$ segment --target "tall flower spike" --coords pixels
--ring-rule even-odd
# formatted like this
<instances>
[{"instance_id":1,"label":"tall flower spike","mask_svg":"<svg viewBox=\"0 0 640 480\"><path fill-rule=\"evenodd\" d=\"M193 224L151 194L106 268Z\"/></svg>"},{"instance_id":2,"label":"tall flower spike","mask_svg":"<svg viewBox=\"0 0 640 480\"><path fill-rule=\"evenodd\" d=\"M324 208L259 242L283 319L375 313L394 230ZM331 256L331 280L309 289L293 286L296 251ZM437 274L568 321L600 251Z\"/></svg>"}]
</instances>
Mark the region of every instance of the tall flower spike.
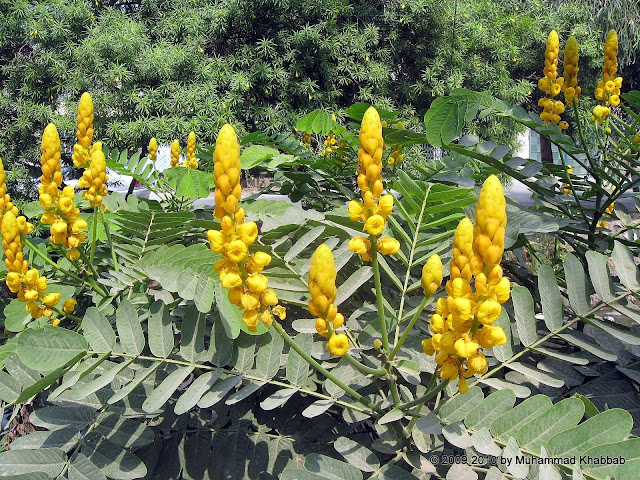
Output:
<instances>
[{"instance_id":1,"label":"tall flower spike","mask_svg":"<svg viewBox=\"0 0 640 480\"><path fill-rule=\"evenodd\" d=\"M150 141L148 147L148 158L153 162L155 162L157 158L157 150L158 146L157 141L155 137L152 137Z\"/></svg>"},{"instance_id":2,"label":"tall flower spike","mask_svg":"<svg viewBox=\"0 0 640 480\"><path fill-rule=\"evenodd\" d=\"M561 129L568 127L567 122L561 122L560 116L565 110L564 104L560 101L554 99L561 91L564 81L563 77L558 77L559 36L555 30L549 34L546 45L545 58L544 77L539 80L538 85L539 89L545 93L545 97L543 97L538 101L539 106L543 107L543 111L540 115L541 119L546 123L551 122L558 124Z\"/></svg>"},{"instance_id":3,"label":"tall flower spike","mask_svg":"<svg viewBox=\"0 0 640 480\"><path fill-rule=\"evenodd\" d=\"M498 252L492 247L504 245L504 228L506 221L504 193L498 180L494 175L485 180L476 211L476 227L466 218L461 221L455 232L453 258L450 265L451 275L447 285L447 298L438 298L435 311L430 320L430 329L433 336L422 341L423 352L430 356L436 353L435 360L440 367L440 378L451 380L458 379L459 393L465 393L469 390L466 379L476 374L485 374L489 366L482 350L506 343L506 336L502 328L492 325L500 316L502 309L501 305L508 300L510 293L510 281L502 275L501 261L502 249ZM471 283L473 273L475 277Z\"/></svg>"},{"instance_id":4,"label":"tall flower spike","mask_svg":"<svg viewBox=\"0 0 640 480\"><path fill-rule=\"evenodd\" d=\"M171 164L170 162L171 167L178 167L179 165L180 153L180 145L178 140L176 139L177 140L173 140L171 147Z\"/></svg>"},{"instance_id":5,"label":"tall flower spike","mask_svg":"<svg viewBox=\"0 0 640 480\"><path fill-rule=\"evenodd\" d=\"M106 182L109 178L106 172L106 162L104 154L101 148L92 149L90 166L86 168L81 179L78 182L78 187L86 189L83 193L83 198L89 201L90 205L94 207L98 207L102 205L103 197L107 195ZM101 141L94 144L101 147Z\"/></svg>"},{"instance_id":6,"label":"tall flower spike","mask_svg":"<svg viewBox=\"0 0 640 480\"><path fill-rule=\"evenodd\" d=\"M30 269L27 261L23 255L24 236L33 229L33 225L27 222L24 216L16 217L12 211L7 211L3 217L1 226L2 238L2 245L5 252L5 264L8 270L6 278L6 283L11 292L17 294L18 299L26 304L25 309L36 319L42 316L50 317L54 314L52 308L61 300L60 294L52 294L46 295L47 283L45 277L41 277L37 269Z\"/></svg>"},{"instance_id":7,"label":"tall flower spike","mask_svg":"<svg viewBox=\"0 0 640 480\"><path fill-rule=\"evenodd\" d=\"M59 244L68 249L66 255L71 261L79 258L80 254L77 248L85 240L87 223L79 217L79 211L74 204L74 186L67 186L61 192L58 188L62 183L62 178L60 160L60 140L55 125L48 124L43 134L41 149L42 150L41 161L42 174L39 199L42 207L45 211L41 218L42 223L50 226L50 241L55 244Z\"/></svg>"},{"instance_id":8,"label":"tall flower spike","mask_svg":"<svg viewBox=\"0 0 640 480\"><path fill-rule=\"evenodd\" d=\"M348 336L341 334L337 334L336 330L344 324L344 316L338 312L337 307L334 303L337 293L335 282L337 274L331 249L325 244L321 244L315 251L311 260L308 285L311 296L308 305L310 313L317 317L315 326L318 333L328 339L327 348L332 355L342 356L347 353L349 346Z\"/></svg>"},{"instance_id":9,"label":"tall flower spike","mask_svg":"<svg viewBox=\"0 0 640 480\"><path fill-rule=\"evenodd\" d=\"M250 331L256 331L259 321L268 326L272 324L274 314L282 319L286 318L286 309L278 304L277 294L268 287L268 279L260 272L271 262L271 257L263 252L249 253L249 247L257 240L258 232L256 222L244 222L244 209L237 207L241 197L240 174L240 150L235 132L230 124L226 124L221 130L217 139L213 157L214 161L214 178L216 186L214 215L216 219L220 220L221 230L208 230L207 235L211 250L224 256L214 266L223 287L229 289L229 301L243 310L242 319Z\"/></svg>"},{"instance_id":10,"label":"tall flower spike","mask_svg":"<svg viewBox=\"0 0 640 480\"><path fill-rule=\"evenodd\" d=\"M393 254L399 250L400 244L396 239L382 237L378 238L384 230L387 216L392 213L394 198L389 194L383 195L382 166L382 157L384 144L382 134L382 123L376 109L371 105L364 114L359 137L360 141L360 147L358 151L359 163L357 173L357 182L361 191L362 201L352 200L349 204L349 215L352 221L364 221L364 231L369 234L370 238L359 236L354 237L349 243L349 249L360 255L365 262L371 259L371 242L375 241L377 251L384 255Z\"/></svg>"},{"instance_id":11,"label":"tall flower spike","mask_svg":"<svg viewBox=\"0 0 640 480\"><path fill-rule=\"evenodd\" d=\"M605 41L604 52L603 79L598 82L595 94L595 98L601 101L605 101L605 105L596 105L593 110L591 118L601 124L610 113L610 107L617 107L620 103L620 91L623 79L622 77L616 77L617 71L618 38L615 30L610 30Z\"/></svg>"},{"instance_id":12,"label":"tall flower spike","mask_svg":"<svg viewBox=\"0 0 640 480\"><path fill-rule=\"evenodd\" d=\"M50 210L52 206L56 203L59 192L59 188L63 181L60 161L61 155L60 138L56 127L53 123L49 123L45 128L42 138L41 147L41 167L42 171L41 182L39 189L39 197L41 206L45 211Z\"/></svg>"},{"instance_id":13,"label":"tall flower spike","mask_svg":"<svg viewBox=\"0 0 640 480\"><path fill-rule=\"evenodd\" d=\"M7 192L6 181L6 175L3 164L0 158L0 225L1 225L3 216L5 212L10 211L16 216L18 215L18 210L11 201L10 196Z\"/></svg>"},{"instance_id":14,"label":"tall flower spike","mask_svg":"<svg viewBox=\"0 0 640 480\"><path fill-rule=\"evenodd\" d=\"M196 144L196 138L195 134L192 130L188 137L185 166L189 169L198 169L198 162L195 154Z\"/></svg>"},{"instance_id":15,"label":"tall flower spike","mask_svg":"<svg viewBox=\"0 0 640 480\"><path fill-rule=\"evenodd\" d=\"M219 221L226 215L234 213L241 198L240 173L241 169L240 162L240 150L236 134L233 128L230 124L226 124L221 129L216 142L216 147L214 153L214 180L216 184L215 197L215 206L214 215Z\"/></svg>"},{"instance_id":16,"label":"tall flower spike","mask_svg":"<svg viewBox=\"0 0 640 480\"><path fill-rule=\"evenodd\" d=\"M563 69L563 76L564 80L562 87L566 104L571 105L578 101L579 95L581 92L581 87L578 86L578 65L579 55L577 39L572 35L567 41L564 52Z\"/></svg>"},{"instance_id":17,"label":"tall flower spike","mask_svg":"<svg viewBox=\"0 0 640 480\"><path fill-rule=\"evenodd\" d=\"M476 224L474 230L474 240L473 244L474 258L477 264L475 270L477 271L488 270L500 263L504 248L504 237L507 219L506 212L506 205L503 188L499 180L495 175L491 175L483 184L476 208Z\"/></svg>"},{"instance_id":18,"label":"tall flower spike","mask_svg":"<svg viewBox=\"0 0 640 480\"><path fill-rule=\"evenodd\" d=\"M77 136L77 142L74 146L74 152L72 156L75 168L83 168L87 167L90 161L90 157L89 152L92 142L94 130L93 124L94 120L94 110L91 95L85 91L82 95L78 105L78 110L77 121L78 125Z\"/></svg>"}]
</instances>

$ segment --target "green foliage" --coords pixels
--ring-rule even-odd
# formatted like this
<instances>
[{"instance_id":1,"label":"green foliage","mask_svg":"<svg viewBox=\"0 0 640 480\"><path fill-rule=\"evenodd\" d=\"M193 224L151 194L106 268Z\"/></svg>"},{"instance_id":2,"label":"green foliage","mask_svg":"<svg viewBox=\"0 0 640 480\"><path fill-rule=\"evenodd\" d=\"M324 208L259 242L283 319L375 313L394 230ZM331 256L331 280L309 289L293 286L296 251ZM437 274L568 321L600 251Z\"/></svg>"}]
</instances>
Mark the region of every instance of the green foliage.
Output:
<instances>
[{"instance_id":1,"label":"green foliage","mask_svg":"<svg viewBox=\"0 0 640 480\"><path fill-rule=\"evenodd\" d=\"M215 133L224 122L231 122L241 133L260 130L272 135L288 131L296 119L318 107L341 116L353 102L367 102L402 111L413 127L434 99L459 87L494 92L499 98L514 103L528 102L535 78L540 75L546 33L553 26L564 36L574 30L583 46L581 72L592 77L601 59L601 33L590 25L590 11L578 2L567 4L556 14L543 2L511 0L507 2L412 0L387 3L335 0L261 2L214 0L207 1L87 2L83 0L48 0L35 3L21 1L0 5L0 92L0 118L4 127L0 136L0 156L14 169L37 166L39 147L33 136L52 120L58 125L69 153L74 142L76 101L81 92L92 90L96 110L104 113L96 120L95 135L111 148L145 149L152 135L168 144L174 137L184 142L189 131L194 130L202 143L213 143ZM514 142L514 122L503 118L485 119L474 127L479 135L505 143Z\"/></svg>"}]
</instances>

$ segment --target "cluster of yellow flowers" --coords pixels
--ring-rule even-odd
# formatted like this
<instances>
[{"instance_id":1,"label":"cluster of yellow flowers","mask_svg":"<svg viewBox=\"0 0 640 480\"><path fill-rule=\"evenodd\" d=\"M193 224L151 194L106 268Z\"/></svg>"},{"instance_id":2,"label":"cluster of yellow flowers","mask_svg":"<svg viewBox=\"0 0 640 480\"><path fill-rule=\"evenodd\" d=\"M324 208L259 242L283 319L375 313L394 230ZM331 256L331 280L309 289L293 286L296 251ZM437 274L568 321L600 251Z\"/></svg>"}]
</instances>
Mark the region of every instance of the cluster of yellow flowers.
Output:
<instances>
[{"instance_id":1,"label":"cluster of yellow flowers","mask_svg":"<svg viewBox=\"0 0 640 480\"><path fill-rule=\"evenodd\" d=\"M32 231L33 225L25 220L25 216L19 216L17 208L12 203L10 197L6 192L5 173L1 160L0 163L0 209L2 244L5 255L5 265L8 271L6 278L6 283L11 292L17 294L19 300L26 303L26 310L36 319L42 316L49 318L54 314L52 308L60 302L62 296L58 293L52 293L46 294L47 286L46 278L39 275L38 270L34 268L30 269L28 263L23 254L24 237ZM75 306L75 299L69 299L64 302L63 309L66 313L71 313ZM58 324L60 320L54 319L54 325Z\"/></svg>"},{"instance_id":2,"label":"cluster of yellow flowers","mask_svg":"<svg viewBox=\"0 0 640 480\"><path fill-rule=\"evenodd\" d=\"M10 195L7 193L6 182L6 175L3 164L0 158L0 225L5 212L10 211L16 216L18 216L18 210L11 201Z\"/></svg>"},{"instance_id":3,"label":"cluster of yellow flowers","mask_svg":"<svg viewBox=\"0 0 640 480\"><path fill-rule=\"evenodd\" d=\"M545 93L545 97L543 97L539 100L538 105L543 107L543 112L539 115L545 123L552 122L557 124L561 130L567 128L568 124L560 119L560 115L565 112L565 107L562 101L553 99L560 93L564 83L564 78L558 76L559 37L555 30L549 34L546 45L544 75L538 82L539 89Z\"/></svg>"},{"instance_id":4,"label":"cluster of yellow flowers","mask_svg":"<svg viewBox=\"0 0 640 480\"><path fill-rule=\"evenodd\" d=\"M78 182L79 188L87 190L83 194L83 198L89 201L93 207L101 206L103 197L107 195L106 182L108 178L106 171L106 161L102 149L102 142L97 142L92 145L94 130L94 109L91 95L87 92L83 92L78 105L77 123L78 121L77 139L72 156L75 168L85 168L82 178Z\"/></svg>"},{"instance_id":5,"label":"cluster of yellow flowers","mask_svg":"<svg viewBox=\"0 0 640 480\"><path fill-rule=\"evenodd\" d=\"M88 200L92 207L101 207L103 198L108 194L106 183L109 177L106 173L106 161L105 156L102 150L102 142L97 142L91 147L90 159L91 157L90 165L84 170L83 175L78 182L78 188L86 189L83 193L83 199Z\"/></svg>"},{"instance_id":6,"label":"cluster of yellow flowers","mask_svg":"<svg viewBox=\"0 0 640 480\"><path fill-rule=\"evenodd\" d=\"M344 316L338 312L337 306L333 304L337 294L335 282L337 274L331 249L324 243L317 248L312 257L310 268L308 285L311 296L308 305L310 313L317 317L315 328L320 335L328 339L327 348L332 355L344 356L349 348L349 340L345 334L339 334L335 331L344 324Z\"/></svg>"},{"instance_id":7,"label":"cluster of yellow flowers","mask_svg":"<svg viewBox=\"0 0 640 480\"><path fill-rule=\"evenodd\" d=\"M279 305L276 292L268 288L268 279L260 272L270 263L271 258L267 253L261 252L249 253L249 247L257 240L258 230L256 222L245 222L245 210L238 207L241 196L240 175L241 171L240 160L240 149L235 131L231 125L225 124L219 132L213 157L214 162L215 198L214 217L220 221L221 230L208 230L207 235L211 250L224 256L213 266L220 279L222 286L229 289L229 301L244 310L242 318L249 330L256 331L259 320L267 325L271 325L274 314L283 320L286 316L285 308Z\"/></svg>"},{"instance_id":8,"label":"cluster of yellow flowers","mask_svg":"<svg viewBox=\"0 0 640 480\"><path fill-rule=\"evenodd\" d=\"M77 135L77 142L73 147L74 152L72 157L75 168L86 168L91 158L90 153L93 137L94 129L93 125L94 119L94 111L92 99L89 93L85 91L82 95L79 102L77 120L78 124Z\"/></svg>"},{"instance_id":9,"label":"cluster of yellow flowers","mask_svg":"<svg viewBox=\"0 0 640 480\"><path fill-rule=\"evenodd\" d=\"M323 157L325 157L333 152L337 143L337 140L335 134L329 134L327 138L324 143L325 149L323 153Z\"/></svg>"},{"instance_id":10,"label":"cluster of yellow flowers","mask_svg":"<svg viewBox=\"0 0 640 480\"><path fill-rule=\"evenodd\" d=\"M620 103L620 91L623 79L622 77L616 77L617 70L618 39L615 30L610 30L606 38L604 52L603 79L598 82L595 94L595 98L601 101L605 101L605 105L598 105L594 107L591 118L595 122L602 123L610 113L610 107L617 107Z\"/></svg>"},{"instance_id":11,"label":"cluster of yellow flowers","mask_svg":"<svg viewBox=\"0 0 640 480\"><path fill-rule=\"evenodd\" d=\"M501 305L507 301L510 295L510 282L503 274L500 263L504 249L504 238L506 223L506 206L503 189L497 177L492 175L484 182L476 209L476 223L475 228L468 218L462 220L455 231L450 279L446 283L447 298L438 298L436 305L436 311L429 322L433 336L422 341L423 351L428 355L436 354L436 361L440 368L440 378L451 380L459 379L458 388L461 393L468 391L466 380L475 374L487 373L488 364L482 349L506 344L506 336L502 328L492 325L501 314ZM430 259L425 266L422 283L427 293L434 293L442 274L438 267L439 260Z\"/></svg>"},{"instance_id":12,"label":"cluster of yellow flowers","mask_svg":"<svg viewBox=\"0 0 640 480\"><path fill-rule=\"evenodd\" d=\"M186 160L183 164L188 169L198 169L198 163L195 152L196 146L196 135L192 130L189 134L187 143Z\"/></svg>"},{"instance_id":13,"label":"cluster of yellow flowers","mask_svg":"<svg viewBox=\"0 0 640 480\"><path fill-rule=\"evenodd\" d=\"M383 141L381 119L373 106L368 108L363 118L360 134L360 147L358 151L359 162L357 182L360 189L363 201L352 200L349 204L349 216L352 221L364 221L364 231L368 233L371 237L356 236L349 241L349 249L360 255L365 262L371 259L371 243L375 241L377 251L384 255L394 254L399 250L400 244L396 239L383 237L378 238L384 230L387 216L392 213L394 199L391 194L383 195L382 168Z\"/></svg>"},{"instance_id":14,"label":"cluster of yellow flowers","mask_svg":"<svg viewBox=\"0 0 640 480\"><path fill-rule=\"evenodd\" d=\"M150 141L148 147L148 158L153 162L155 162L157 158L157 150L158 146L157 141L155 137L152 137Z\"/></svg>"},{"instance_id":15,"label":"cluster of yellow flowers","mask_svg":"<svg viewBox=\"0 0 640 480\"><path fill-rule=\"evenodd\" d=\"M389 157L388 160L388 164L391 165L402 163L404 159L404 157L402 153L402 145L392 145L392 152Z\"/></svg>"},{"instance_id":16,"label":"cluster of yellow flowers","mask_svg":"<svg viewBox=\"0 0 640 480\"><path fill-rule=\"evenodd\" d=\"M179 165L180 153L180 146L179 142L176 138L172 143L171 148L171 164L170 162L171 167L178 167Z\"/></svg>"},{"instance_id":17,"label":"cluster of yellow flowers","mask_svg":"<svg viewBox=\"0 0 640 480\"><path fill-rule=\"evenodd\" d=\"M578 44L575 37L571 36L568 40L565 47L563 65L563 76L564 80L562 86L563 91L566 104L571 106L578 102L579 96L581 92L581 87L578 86L578 63L579 59Z\"/></svg>"},{"instance_id":18,"label":"cluster of yellow flowers","mask_svg":"<svg viewBox=\"0 0 640 480\"><path fill-rule=\"evenodd\" d=\"M62 179L60 159L61 151L59 135L55 125L51 123L46 126L43 134L41 146L41 165L42 169L41 184L39 188L39 201L45 212L42 216L41 222L46 225L50 225L50 239L51 243L60 245L66 249L66 255L71 261L79 258L80 254L78 250L79 245L85 240L87 223L79 217L79 211L74 204L74 186L67 186L62 191L58 190L62 183Z\"/></svg>"}]
</instances>

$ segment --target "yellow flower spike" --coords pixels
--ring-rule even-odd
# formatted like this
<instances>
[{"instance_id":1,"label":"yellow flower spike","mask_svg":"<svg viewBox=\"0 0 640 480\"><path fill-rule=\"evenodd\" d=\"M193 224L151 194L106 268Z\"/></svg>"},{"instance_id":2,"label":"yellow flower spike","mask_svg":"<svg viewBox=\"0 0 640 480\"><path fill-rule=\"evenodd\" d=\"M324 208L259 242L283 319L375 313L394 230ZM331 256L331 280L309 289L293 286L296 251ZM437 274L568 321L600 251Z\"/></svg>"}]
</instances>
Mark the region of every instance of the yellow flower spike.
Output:
<instances>
[{"instance_id":1,"label":"yellow flower spike","mask_svg":"<svg viewBox=\"0 0 640 480\"><path fill-rule=\"evenodd\" d=\"M177 140L173 140L171 147L171 164L170 162L171 167L178 167L179 165L180 153L180 145L178 140L176 139Z\"/></svg>"},{"instance_id":2,"label":"yellow flower spike","mask_svg":"<svg viewBox=\"0 0 640 480\"><path fill-rule=\"evenodd\" d=\"M476 209L476 224L474 230L474 239L473 246L474 256L477 257L478 267L481 262L486 270L500 263L504 249L504 238L507 219L506 212L506 204L503 188L499 180L495 175L491 175L484 183L482 187Z\"/></svg>"},{"instance_id":3,"label":"yellow flower spike","mask_svg":"<svg viewBox=\"0 0 640 480\"><path fill-rule=\"evenodd\" d=\"M333 334L327 344L327 348L332 355L341 357L345 355L348 351L349 347L349 342L348 337L344 334Z\"/></svg>"},{"instance_id":4,"label":"yellow flower spike","mask_svg":"<svg viewBox=\"0 0 640 480\"><path fill-rule=\"evenodd\" d=\"M240 176L241 169L240 162L240 149L235 131L230 124L225 124L220 131L217 139L213 157L214 163L214 179L216 186L215 197L216 203L214 213L214 217L220 220L227 214L233 214L236 210L241 197Z\"/></svg>"},{"instance_id":5,"label":"yellow flower spike","mask_svg":"<svg viewBox=\"0 0 640 480\"><path fill-rule=\"evenodd\" d=\"M61 171L61 166L60 162L61 152L60 140L56 126L52 122L46 126L42 136L41 147L41 165L42 169L41 184L39 188L40 195L46 194L50 197L52 202L56 202L59 190L58 189L62 183L63 179Z\"/></svg>"},{"instance_id":6,"label":"yellow flower spike","mask_svg":"<svg viewBox=\"0 0 640 480\"><path fill-rule=\"evenodd\" d=\"M439 255L433 254L427 261L424 266L422 271L421 284L425 294L425 296L432 296L442 283L443 266Z\"/></svg>"},{"instance_id":7,"label":"yellow flower spike","mask_svg":"<svg viewBox=\"0 0 640 480\"><path fill-rule=\"evenodd\" d=\"M192 130L188 137L187 147L186 154L186 165L188 169L198 169L198 162L195 154L196 144L196 138L195 134Z\"/></svg>"},{"instance_id":8,"label":"yellow flower spike","mask_svg":"<svg viewBox=\"0 0 640 480\"><path fill-rule=\"evenodd\" d=\"M106 183L109 177L106 173L106 162L104 154L100 148L92 152L90 166L86 168L81 179L78 182L78 188L86 189L83 193L83 199L88 200L91 206L98 207L102 205L103 197L108 194Z\"/></svg>"},{"instance_id":9,"label":"yellow flower spike","mask_svg":"<svg viewBox=\"0 0 640 480\"><path fill-rule=\"evenodd\" d=\"M86 168L90 161L89 152L92 143L94 130L93 124L94 120L94 110L91 96L88 92L84 92L81 97L78 106L78 110L77 121L78 125L77 134L77 142L73 147L74 152L72 157L75 168Z\"/></svg>"},{"instance_id":10,"label":"yellow flower spike","mask_svg":"<svg viewBox=\"0 0 640 480\"><path fill-rule=\"evenodd\" d=\"M155 162L157 158L157 150L158 146L157 141L155 137L152 137L150 141L148 147L148 158L153 162Z\"/></svg>"},{"instance_id":11,"label":"yellow flower spike","mask_svg":"<svg viewBox=\"0 0 640 480\"><path fill-rule=\"evenodd\" d=\"M471 268L471 259L473 255L473 234L474 230L473 223L466 217L459 222L454 235L453 250L453 257L450 264L451 280L458 278L462 278L467 281L470 281L472 275Z\"/></svg>"},{"instance_id":12,"label":"yellow flower spike","mask_svg":"<svg viewBox=\"0 0 640 480\"><path fill-rule=\"evenodd\" d=\"M326 310L330 304L334 303L337 292L335 282L337 274L333 257L331 250L326 244L322 244L317 248L312 257L309 275L309 286L312 297L311 302L313 302L322 314L326 315Z\"/></svg>"},{"instance_id":13,"label":"yellow flower spike","mask_svg":"<svg viewBox=\"0 0 640 480\"><path fill-rule=\"evenodd\" d=\"M567 41L564 52L563 71L564 82L562 88L567 105L572 105L579 100L578 99L582 89L578 86L578 63L579 59L578 44L575 37L571 36Z\"/></svg>"}]
</instances>

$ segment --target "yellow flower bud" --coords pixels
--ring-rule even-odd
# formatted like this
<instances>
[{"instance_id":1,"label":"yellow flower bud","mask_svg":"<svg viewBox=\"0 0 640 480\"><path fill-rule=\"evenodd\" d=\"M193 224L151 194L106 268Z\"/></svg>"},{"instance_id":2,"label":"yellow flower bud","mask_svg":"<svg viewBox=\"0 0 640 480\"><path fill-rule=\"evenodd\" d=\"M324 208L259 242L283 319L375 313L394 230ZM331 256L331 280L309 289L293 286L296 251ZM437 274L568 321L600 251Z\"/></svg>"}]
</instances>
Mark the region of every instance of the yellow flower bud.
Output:
<instances>
[{"instance_id":1,"label":"yellow flower bud","mask_svg":"<svg viewBox=\"0 0 640 480\"><path fill-rule=\"evenodd\" d=\"M454 347L456 354L460 357L468 358L475 354L480 346L471 336L467 334L463 334L462 337L455 342Z\"/></svg>"},{"instance_id":2,"label":"yellow flower bud","mask_svg":"<svg viewBox=\"0 0 640 480\"><path fill-rule=\"evenodd\" d=\"M482 348L491 348L495 346L499 346L505 344L507 340L506 336L502 328L497 326L489 325L485 325L480 329L479 329L475 337L479 343Z\"/></svg>"},{"instance_id":3,"label":"yellow flower bud","mask_svg":"<svg viewBox=\"0 0 640 480\"><path fill-rule=\"evenodd\" d=\"M75 308L77 302L74 298L70 298L66 300L65 300L62 308L63 312L68 314L73 312Z\"/></svg>"},{"instance_id":4,"label":"yellow flower bud","mask_svg":"<svg viewBox=\"0 0 640 480\"><path fill-rule=\"evenodd\" d=\"M421 284L426 296L432 296L442 283L442 278L443 266L440 258L436 253L428 259L423 268L421 280Z\"/></svg>"},{"instance_id":5,"label":"yellow flower bud","mask_svg":"<svg viewBox=\"0 0 640 480\"><path fill-rule=\"evenodd\" d=\"M468 358L467 363L470 372L474 374L483 374L487 372L488 368L488 364L486 358L483 353L478 352Z\"/></svg>"},{"instance_id":6,"label":"yellow flower bud","mask_svg":"<svg viewBox=\"0 0 640 480\"><path fill-rule=\"evenodd\" d=\"M502 309L501 304L497 302L492 300L486 300L480 303L476 317L480 323L485 325L490 324L496 321L499 317Z\"/></svg>"},{"instance_id":7,"label":"yellow flower bud","mask_svg":"<svg viewBox=\"0 0 640 480\"><path fill-rule=\"evenodd\" d=\"M426 338L422 340L423 353L424 352L427 356L431 356L435 353L435 349L433 345L432 340L431 338Z\"/></svg>"}]
</instances>

